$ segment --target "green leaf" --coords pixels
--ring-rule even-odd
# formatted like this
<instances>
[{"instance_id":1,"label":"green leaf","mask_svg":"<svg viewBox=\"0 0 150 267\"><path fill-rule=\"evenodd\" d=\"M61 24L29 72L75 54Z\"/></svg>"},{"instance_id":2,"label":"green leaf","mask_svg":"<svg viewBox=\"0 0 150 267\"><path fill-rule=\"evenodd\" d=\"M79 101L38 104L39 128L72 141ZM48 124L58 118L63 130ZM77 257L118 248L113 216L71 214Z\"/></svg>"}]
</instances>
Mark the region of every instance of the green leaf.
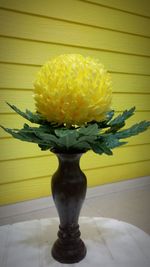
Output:
<instances>
[{"instance_id":1,"label":"green leaf","mask_svg":"<svg viewBox=\"0 0 150 267\"><path fill-rule=\"evenodd\" d=\"M75 148L80 150L85 149L91 149L90 144L91 143L96 139L96 136L94 135L83 135L83 131L81 131L82 134L80 135L79 131L76 129L73 130L69 129L63 129L61 130L55 130L56 135L60 137L59 139L59 143L62 148L67 148L67 150ZM85 130L84 133L91 133L93 132L88 130L88 131L84 129ZM95 125L94 128L95 130ZM90 129L91 130L91 126Z\"/></svg>"},{"instance_id":2,"label":"green leaf","mask_svg":"<svg viewBox=\"0 0 150 267\"><path fill-rule=\"evenodd\" d=\"M100 143L96 142L97 143L93 143L91 146L93 151L98 154L103 154L103 151L100 145Z\"/></svg>"},{"instance_id":3,"label":"green leaf","mask_svg":"<svg viewBox=\"0 0 150 267\"><path fill-rule=\"evenodd\" d=\"M114 110L110 110L110 111L106 113L106 120L103 122L107 122L107 123L113 118L114 114Z\"/></svg>"},{"instance_id":4,"label":"green leaf","mask_svg":"<svg viewBox=\"0 0 150 267\"><path fill-rule=\"evenodd\" d=\"M26 132L35 132L42 133L53 134L54 132L54 128L53 130L50 126L49 128L49 125L42 125L38 127L31 127L27 124L25 122L23 130L26 130Z\"/></svg>"},{"instance_id":5,"label":"green leaf","mask_svg":"<svg viewBox=\"0 0 150 267\"><path fill-rule=\"evenodd\" d=\"M122 123L111 126L105 133L114 133L121 129L121 128L125 126L125 122L122 122Z\"/></svg>"},{"instance_id":6,"label":"green leaf","mask_svg":"<svg viewBox=\"0 0 150 267\"><path fill-rule=\"evenodd\" d=\"M114 133L121 129L121 128L125 126L125 120L132 116L135 110L135 107L131 108L130 110L126 110L121 114L119 115L108 124L108 127L111 127L104 133Z\"/></svg>"},{"instance_id":7,"label":"green leaf","mask_svg":"<svg viewBox=\"0 0 150 267\"><path fill-rule=\"evenodd\" d=\"M4 128L6 127L1 126L6 132L10 134L15 138L19 139L23 141L26 141L35 143L39 144L43 144L43 141L36 137L35 134L30 131L27 131L23 129L20 130L16 129Z\"/></svg>"},{"instance_id":8,"label":"green leaf","mask_svg":"<svg viewBox=\"0 0 150 267\"><path fill-rule=\"evenodd\" d=\"M67 129L63 128L65 129L55 129L54 131L57 136L60 137L66 136L70 134L75 134L77 136L78 135L76 131L76 130Z\"/></svg>"},{"instance_id":9,"label":"green leaf","mask_svg":"<svg viewBox=\"0 0 150 267\"><path fill-rule=\"evenodd\" d=\"M106 120L98 122L97 123L98 127L101 129L109 127L108 123L112 118L114 115L114 110L112 110L106 113Z\"/></svg>"},{"instance_id":10,"label":"green leaf","mask_svg":"<svg viewBox=\"0 0 150 267\"><path fill-rule=\"evenodd\" d=\"M111 121L110 120L109 126L114 126L123 124L125 120L132 116L134 114L135 108L135 107L130 108L132 109L126 110L121 114L116 117L116 118Z\"/></svg>"},{"instance_id":11,"label":"green leaf","mask_svg":"<svg viewBox=\"0 0 150 267\"><path fill-rule=\"evenodd\" d=\"M121 146L127 143L128 142L120 142L119 140L115 135L111 134L109 135L108 135L105 137L104 138L106 145L111 149Z\"/></svg>"},{"instance_id":12,"label":"green leaf","mask_svg":"<svg viewBox=\"0 0 150 267\"><path fill-rule=\"evenodd\" d=\"M128 142L121 142L112 134L101 134L98 140L96 140L94 144L91 145L94 152L99 153L97 154L101 154L104 153L108 155L112 155L112 153L111 149L116 148L114 147L118 147L127 143Z\"/></svg>"},{"instance_id":13,"label":"green leaf","mask_svg":"<svg viewBox=\"0 0 150 267\"><path fill-rule=\"evenodd\" d=\"M99 129L97 123L94 123L94 124L87 126L88 127L82 126L82 127L78 129L78 133L81 135L86 135L84 136L93 135L98 135L99 133Z\"/></svg>"},{"instance_id":14,"label":"green leaf","mask_svg":"<svg viewBox=\"0 0 150 267\"><path fill-rule=\"evenodd\" d=\"M96 123L97 124L99 129L101 129L109 127L108 124L108 123L112 118L114 115L114 110L109 110L111 111L106 112L106 119L101 121L97 121L93 120L93 121L87 123L87 125L95 124Z\"/></svg>"},{"instance_id":15,"label":"green leaf","mask_svg":"<svg viewBox=\"0 0 150 267\"><path fill-rule=\"evenodd\" d=\"M46 133L54 134L54 128L49 124L45 125L47 124L43 125L40 125L38 129L39 129L39 131Z\"/></svg>"},{"instance_id":16,"label":"green leaf","mask_svg":"<svg viewBox=\"0 0 150 267\"><path fill-rule=\"evenodd\" d=\"M86 150L86 151L91 149L91 145L87 142L85 141L81 141L83 142L76 143L75 146L74 144L72 148L76 149L77 151L77 149L80 150Z\"/></svg>"},{"instance_id":17,"label":"green leaf","mask_svg":"<svg viewBox=\"0 0 150 267\"><path fill-rule=\"evenodd\" d=\"M113 155L113 154L111 150L105 142L104 142L100 144L100 146L104 153L108 155Z\"/></svg>"},{"instance_id":18,"label":"green leaf","mask_svg":"<svg viewBox=\"0 0 150 267\"><path fill-rule=\"evenodd\" d=\"M96 143L92 144L92 149L95 153L99 154L103 154L104 153L108 155L112 155L113 154L111 150L109 149L105 143L106 142L94 142Z\"/></svg>"},{"instance_id":19,"label":"green leaf","mask_svg":"<svg viewBox=\"0 0 150 267\"><path fill-rule=\"evenodd\" d=\"M43 141L43 144L47 145L48 144L52 144L56 146L58 145L58 143L59 139L55 136L54 135L41 132L36 129L33 130L35 135Z\"/></svg>"},{"instance_id":20,"label":"green leaf","mask_svg":"<svg viewBox=\"0 0 150 267\"><path fill-rule=\"evenodd\" d=\"M116 133L115 132L115 136L119 139L127 138L138 134L143 132L148 129L148 128L150 125L150 121L141 121L141 122L134 125L129 128Z\"/></svg>"},{"instance_id":21,"label":"green leaf","mask_svg":"<svg viewBox=\"0 0 150 267\"><path fill-rule=\"evenodd\" d=\"M93 143L97 138L97 135L90 135L88 136L80 136L77 141L77 143L85 141L89 143Z\"/></svg>"},{"instance_id":22,"label":"green leaf","mask_svg":"<svg viewBox=\"0 0 150 267\"><path fill-rule=\"evenodd\" d=\"M26 109L26 112L23 112L15 106L10 104L7 102L6 102L14 111L26 119L33 123L42 124L48 123L41 115L37 113L33 113L30 111Z\"/></svg>"},{"instance_id":23,"label":"green leaf","mask_svg":"<svg viewBox=\"0 0 150 267\"><path fill-rule=\"evenodd\" d=\"M44 145L38 144L38 145L41 149L43 151L51 149L53 147L50 145Z\"/></svg>"},{"instance_id":24,"label":"green leaf","mask_svg":"<svg viewBox=\"0 0 150 267\"><path fill-rule=\"evenodd\" d=\"M76 133L75 131L73 132L68 132L68 134L63 135L60 137L58 143L59 141L60 146L68 148L67 149L67 150L71 147L76 144L77 141L76 137Z\"/></svg>"}]
</instances>

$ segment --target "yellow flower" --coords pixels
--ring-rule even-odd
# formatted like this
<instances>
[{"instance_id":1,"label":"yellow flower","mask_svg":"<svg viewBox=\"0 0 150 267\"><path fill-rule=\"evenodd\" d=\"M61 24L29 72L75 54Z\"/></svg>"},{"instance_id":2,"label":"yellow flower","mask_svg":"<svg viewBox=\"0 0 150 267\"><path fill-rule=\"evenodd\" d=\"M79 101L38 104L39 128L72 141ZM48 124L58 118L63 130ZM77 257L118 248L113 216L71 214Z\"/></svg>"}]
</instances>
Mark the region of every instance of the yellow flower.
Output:
<instances>
[{"instance_id":1,"label":"yellow flower","mask_svg":"<svg viewBox=\"0 0 150 267\"><path fill-rule=\"evenodd\" d=\"M105 119L105 114L110 108L112 91L111 90L111 80L110 76L99 61L94 59L77 54L64 54L66 55L61 55L51 60L47 63L43 65L34 84L34 96L36 108L36 111L42 114L50 122L64 123L67 125L81 125L92 120L99 121Z\"/></svg>"}]
</instances>

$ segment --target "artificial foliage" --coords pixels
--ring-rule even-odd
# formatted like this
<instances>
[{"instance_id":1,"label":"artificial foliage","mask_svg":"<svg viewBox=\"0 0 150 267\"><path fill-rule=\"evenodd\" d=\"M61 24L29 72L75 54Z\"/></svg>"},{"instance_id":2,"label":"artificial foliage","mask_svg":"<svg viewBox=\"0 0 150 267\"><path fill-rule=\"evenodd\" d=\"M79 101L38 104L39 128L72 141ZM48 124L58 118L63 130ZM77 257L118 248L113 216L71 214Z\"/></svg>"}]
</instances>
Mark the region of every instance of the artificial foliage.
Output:
<instances>
[{"instance_id":1,"label":"artificial foliage","mask_svg":"<svg viewBox=\"0 0 150 267\"><path fill-rule=\"evenodd\" d=\"M125 111L117 116L111 108L112 91L111 86L111 79L110 75L99 61L91 58L76 54L69 54L65 55L61 55L51 60L47 63L43 65L37 76L34 86L34 95L36 111L32 112L28 110L24 112L20 110L15 106L7 103L15 112L30 122L39 125L33 127L25 123L22 129L12 129L1 126L4 130L15 138L25 141L36 143L43 150L50 150L54 152L67 153L73 153L84 152L91 150L98 154L103 154L112 155L112 149L123 145L127 143L124 139L138 134L148 129L150 125L150 121L142 121L132 126L128 129L124 128L127 119L134 115L135 107Z\"/></svg>"},{"instance_id":2,"label":"artificial foliage","mask_svg":"<svg viewBox=\"0 0 150 267\"><path fill-rule=\"evenodd\" d=\"M106 119L100 122L92 121L82 126L75 126L67 127L63 124L51 123L46 120L41 114L37 113L33 113L27 109L25 113L21 111L16 107L7 103L13 110L26 119L30 122L40 125L37 127L32 127L25 123L22 129L12 129L1 126L5 131L13 136L13 137L24 141L36 143L43 150L50 150L55 152L68 153L85 152L89 150L93 150L96 154L103 154L112 155L112 149L123 145L127 143L126 141L122 140L123 139L136 135L146 130L150 125L150 121L142 121L130 127L130 128L121 130L125 125L127 119L134 115L135 107L131 108L130 110L126 110L121 114L114 118L114 111L110 111L106 113Z\"/></svg>"}]
</instances>

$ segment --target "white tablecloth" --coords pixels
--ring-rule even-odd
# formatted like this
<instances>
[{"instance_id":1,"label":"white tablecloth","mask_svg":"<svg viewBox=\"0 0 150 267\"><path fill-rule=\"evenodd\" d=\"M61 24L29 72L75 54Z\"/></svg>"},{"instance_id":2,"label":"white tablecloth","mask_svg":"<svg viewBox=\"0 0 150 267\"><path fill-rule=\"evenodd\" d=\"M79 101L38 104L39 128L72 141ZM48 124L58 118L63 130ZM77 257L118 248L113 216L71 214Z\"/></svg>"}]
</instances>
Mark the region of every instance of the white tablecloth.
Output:
<instances>
[{"instance_id":1,"label":"white tablecloth","mask_svg":"<svg viewBox=\"0 0 150 267\"><path fill-rule=\"evenodd\" d=\"M70 266L81 267L144 267L150 267L150 236L136 227L127 223L107 218L100 218L80 217L80 228L82 236L87 248L87 255L85 259L78 263L74 264L61 264L54 260L51 255L51 247L57 236L58 224L58 219L56 218L37 220L22 222L10 225L0 226L0 267L66 267Z\"/></svg>"}]
</instances>

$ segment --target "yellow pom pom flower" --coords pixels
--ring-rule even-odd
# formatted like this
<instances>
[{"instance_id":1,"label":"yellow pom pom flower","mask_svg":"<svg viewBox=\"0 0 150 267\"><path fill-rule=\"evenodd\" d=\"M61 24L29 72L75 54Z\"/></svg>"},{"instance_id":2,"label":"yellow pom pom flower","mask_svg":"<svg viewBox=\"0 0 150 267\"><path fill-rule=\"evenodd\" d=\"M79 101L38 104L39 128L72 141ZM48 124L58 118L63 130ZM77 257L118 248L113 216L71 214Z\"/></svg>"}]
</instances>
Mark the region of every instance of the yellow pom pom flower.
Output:
<instances>
[{"instance_id":1,"label":"yellow pom pom flower","mask_svg":"<svg viewBox=\"0 0 150 267\"><path fill-rule=\"evenodd\" d=\"M43 65L34 84L34 96L37 113L38 112L50 122L55 122L60 124L64 123L68 126L75 125L82 125L93 120L100 121L104 119L106 113L110 108L112 95L111 86L111 80L110 76L99 61L94 59L77 54L64 54L66 55L61 55L51 60L47 63Z\"/></svg>"}]
</instances>

